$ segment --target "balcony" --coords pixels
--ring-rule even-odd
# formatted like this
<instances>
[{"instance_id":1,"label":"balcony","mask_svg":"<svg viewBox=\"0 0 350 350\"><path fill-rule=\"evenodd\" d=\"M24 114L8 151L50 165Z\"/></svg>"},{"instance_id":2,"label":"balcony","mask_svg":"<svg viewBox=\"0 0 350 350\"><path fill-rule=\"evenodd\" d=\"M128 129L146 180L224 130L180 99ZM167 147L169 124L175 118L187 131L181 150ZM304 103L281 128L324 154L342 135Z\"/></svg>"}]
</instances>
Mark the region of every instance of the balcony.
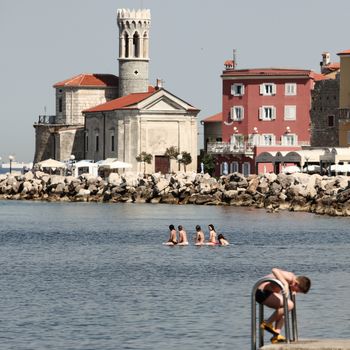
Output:
<instances>
[{"instance_id":1,"label":"balcony","mask_svg":"<svg viewBox=\"0 0 350 350\"><path fill-rule=\"evenodd\" d=\"M208 142L207 145L207 152L213 154L238 154L253 155L253 151L254 147L255 146L250 143L246 142L244 143L238 144L223 142Z\"/></svg>"},{"instance_id":2,"label":"balcony","mask_svg":"<svg viewBox=\"0 0 350 350\"><path fill-rule=\"evenodd\" d=\"M57 124L56 121L56 116L54 115L39 115L37 124Z\"/></svg>"},{"instance_id":3,"label":"balcony","mask_svg":"<svg viewBox=\"0 0 350 350\"><path fill-rule=\"evenodd\" d=\"M248 156L252 156L254 152L254 147L293 147L310 146L310 143L306 141L301 141L293 143L289 143L280 141L276 141L269 144L261 143L257 143L253 144L250 142L246 142L238 144L226 142L207 142L207 152L211 154L243 154Z\"/></svg>"}]
</instances>

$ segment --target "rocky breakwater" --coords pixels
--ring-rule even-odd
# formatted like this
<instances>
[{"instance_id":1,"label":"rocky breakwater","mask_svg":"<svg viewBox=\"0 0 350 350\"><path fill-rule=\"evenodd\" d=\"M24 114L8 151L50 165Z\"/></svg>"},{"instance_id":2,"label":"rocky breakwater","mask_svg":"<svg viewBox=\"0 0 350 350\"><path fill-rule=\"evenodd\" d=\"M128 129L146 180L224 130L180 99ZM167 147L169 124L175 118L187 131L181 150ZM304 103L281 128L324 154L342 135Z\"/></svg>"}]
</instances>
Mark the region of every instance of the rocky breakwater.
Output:
<instances>
[{"instance_id":1,"label":"rocky breakwater","mask_svg":"<svg viewBox=\"0 0 350 350\"><path fill-rule=\"evenodd\" d=\"M78 177L51 175L38 171L27 173L23 175L0 175L0 199L64 201L122 202L215 205L247 206L251 207L264 208L271 212L280 210L301 211L338 216L350 216L350 177L344 176L329 177L317 175L299 174L288 175L278 174L251 175L247 177L237 173L222 176L218 179L211 177L207 174L181 173L162 175L158 173L145 176L141 174L129 173L120 175L113 172L106 180L86 174Z\"/></svg>"}]
</instances>

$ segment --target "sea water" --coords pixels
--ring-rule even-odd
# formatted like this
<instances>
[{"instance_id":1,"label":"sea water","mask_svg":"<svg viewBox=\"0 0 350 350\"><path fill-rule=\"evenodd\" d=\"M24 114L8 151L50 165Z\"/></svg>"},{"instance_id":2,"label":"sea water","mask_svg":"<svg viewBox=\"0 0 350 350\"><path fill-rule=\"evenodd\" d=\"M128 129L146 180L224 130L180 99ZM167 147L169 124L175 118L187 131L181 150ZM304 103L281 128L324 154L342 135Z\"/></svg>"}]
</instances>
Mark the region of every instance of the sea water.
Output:
<instances>
[{"instance_id":1,"label":"sea water","mask_svg":"<svg viewBox=\"0 0 350 350\"><path fill-rule=\"evenodd\" d=\"M68 203L54 203L11 201L0 201L0 348L17 350L72 349L110 350L114 349L175 350L250 349L251 293L254 283L276 266L311 277L312 287L309 294L297 296L297 307L299 338L350 338L350 257L349 218L335 218L304 213L281 212L270 214L263 210L228 207L176 205ZM201 225L208 239L207 225L211 224L231 242L227 247L193 246L194 226ZM191 242L187 247L169 247L161 244L168 239L168 224L183 225Z\"/></svg>"}]
</instances>

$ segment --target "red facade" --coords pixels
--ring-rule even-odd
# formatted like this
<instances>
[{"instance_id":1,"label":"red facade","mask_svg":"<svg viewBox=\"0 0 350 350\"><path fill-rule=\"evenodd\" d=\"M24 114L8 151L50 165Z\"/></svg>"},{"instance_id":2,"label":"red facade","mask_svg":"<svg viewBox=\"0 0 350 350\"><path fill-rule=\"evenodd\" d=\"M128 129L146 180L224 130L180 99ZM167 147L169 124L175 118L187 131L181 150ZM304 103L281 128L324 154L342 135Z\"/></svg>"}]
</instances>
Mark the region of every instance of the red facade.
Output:
<instances>
[{"instance_id":1,"label":"red facade","mask_svg":"<svg viewBox=\"0 0 350 350\"><path fill-rule=\"evenodd\" d=\"M310 145L310 123L311 91L313 87L313 72L309 70L291 69L254 69L236 70L231 66L222 73L223 88L222 111L222 144L213 144L211 149L216 156L218 166L217 175L223 171L222 161L228 163L228 171L236 170L245 174L273 170L272 165L260 165L255 162L256 156L263 152L289 151L299 149L304 145ZM227 163L223 166L227 168Z\"/></svg>"}]
</instances>

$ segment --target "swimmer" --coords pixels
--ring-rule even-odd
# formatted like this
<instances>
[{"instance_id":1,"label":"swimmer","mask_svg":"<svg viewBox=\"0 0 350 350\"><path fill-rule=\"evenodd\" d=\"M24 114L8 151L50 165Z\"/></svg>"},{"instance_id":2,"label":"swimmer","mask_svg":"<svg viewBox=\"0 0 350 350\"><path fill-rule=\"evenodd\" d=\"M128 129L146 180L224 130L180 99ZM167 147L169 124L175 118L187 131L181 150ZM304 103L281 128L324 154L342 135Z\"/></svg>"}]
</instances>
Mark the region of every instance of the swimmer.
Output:
<instances>
[{"instance_id":1,"label":"swimmer","mask_svg":"<svg viewBox=\"0 0 350 350\"><path fill-rule=\"evenodd\" d=\"M174 225L170 225L169 228L170 233L169 234L169 238L167 242L163 244L168 245L176 245L178 244L177 239L177 235Z\"/></svg>"},{"instance_id":2,"label":"swimmer","mask_svg":"<svg viewBox=\"0 0 350 350\"><path fill-rule=\"evenodd\" d=\"M186 232L181 225L178 226L179 234L179 238L178 245L188 245L189 243L188 244L187 234Z\"/></svg>"},{"instance_id":3,"label":"swimmer","mask_svg":"<svg viewBox=\"0 0 350 350\"><path fill-rule=\"evenodd\" d=\"M218 237L219 244L223 246L229 245L229 243L225 238L223 234L219 234Z\"/></svg>"},{"instance_id":4,"label":"swimmer","mask_svg":"<svg viewBox=\"0 0 350 350\"><path fill-rule=\"evenodd\" d=\"M203 245L205 241L205 237L203 232L199 224L198 226L197 224L196 229L196 234L195 241L195 245Z\"/></svg>"},{"instance_id":5,"label":"swimmer","mask_svg":"<svg viewBox=\"0 0 350 350\"><path fill-rule=\"evenodd\" d=\"M211 224L208 225L209 231L209 240L207 244L208 245L215 245L217 244L216 240L217 234L213 225Z\"/></svg>"}]
</instances>

